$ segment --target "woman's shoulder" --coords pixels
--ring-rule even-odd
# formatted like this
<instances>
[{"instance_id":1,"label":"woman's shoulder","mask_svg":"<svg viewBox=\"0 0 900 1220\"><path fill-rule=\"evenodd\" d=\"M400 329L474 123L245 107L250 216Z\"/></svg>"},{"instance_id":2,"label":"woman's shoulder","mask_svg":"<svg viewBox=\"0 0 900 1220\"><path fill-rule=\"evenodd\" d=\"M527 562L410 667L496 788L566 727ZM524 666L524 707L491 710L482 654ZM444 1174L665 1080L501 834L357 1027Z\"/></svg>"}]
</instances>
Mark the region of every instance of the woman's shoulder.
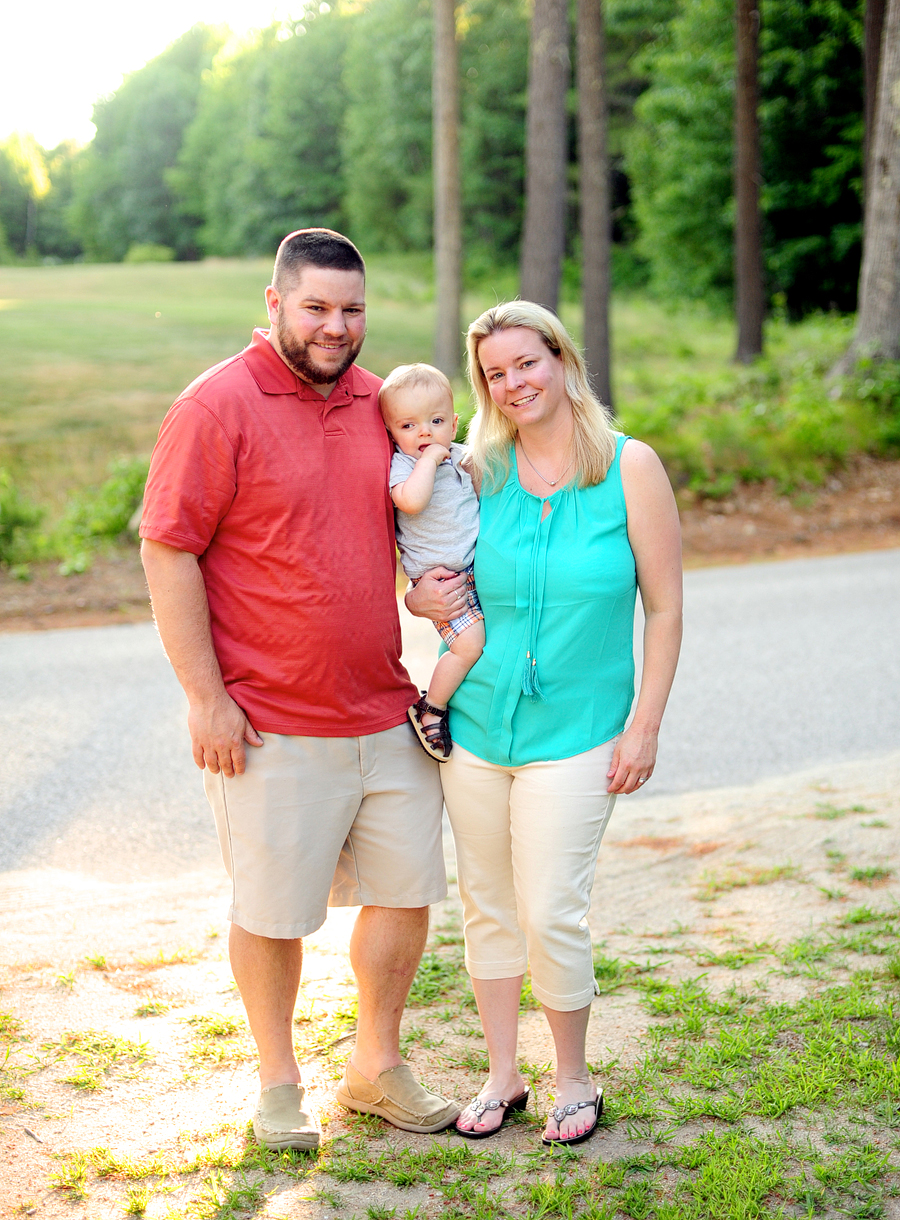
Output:
<instances>
[{"instance_id":1,"label":"woman's shoulder","mask_svg":"<svg viewBox=\"0 0 900 1220\"><path fill-rule=\"evenodd\" d=\"M624 434L616 434L619 453L619 459L623 470L639 470L662 465L654 449L644 442Z\"/></svg>"},{"instance_id":2,"label":"woman's shoulder","mask_svg":"<svg viewBox=\"0 0 900 1220\"><path fill-rule=\"evenodd\" d=\"M654 497L663 492L671 496L671 485L663 463L654 449L644 442L631 438L627 438L627 443L622 446L620 453L620 467L623 490L630 503L635 497L650 496Z\"/></svg>"}]
</instances>

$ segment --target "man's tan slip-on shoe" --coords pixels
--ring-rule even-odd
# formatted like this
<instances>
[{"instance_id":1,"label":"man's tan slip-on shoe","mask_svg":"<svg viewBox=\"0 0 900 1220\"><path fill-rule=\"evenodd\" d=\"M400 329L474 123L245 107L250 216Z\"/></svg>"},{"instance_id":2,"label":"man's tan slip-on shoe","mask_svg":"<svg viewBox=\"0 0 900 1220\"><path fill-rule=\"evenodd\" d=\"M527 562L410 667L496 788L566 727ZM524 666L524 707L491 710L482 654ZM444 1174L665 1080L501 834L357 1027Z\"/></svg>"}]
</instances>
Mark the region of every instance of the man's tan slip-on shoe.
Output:
<instances>
[{"instance_id":1,"label":"man's tan slip-on shoe","mask_svg":"<svg viewBox=\"0 0 900 1220\"><path fill-rule=\"evenodd\" d=\"M290 1149L313 1150L318 1148L320 1140L320 1128L314 1113L303 1110L305 1090L301 1084L288 1083L262 1090L252 1124L254 1133L258 1141L267 1148L278 1151Z\"/></svg>"},{"instance_id":2,"label":"man's tan slip-on shoe","mask_svg":"<svg viewBox=\"0 0 900 1220\"><path fill-rule=\"evenodd\" d=\"M380 1073L374 1083L365 1078L348 1061L343 1079L335 1094L337 1101L346 1108L362 1113L376 1114L400 1129L413 1132L430 1133L442 1130L454 1122L461 1112L458 1105L426 1090L416 1081L408 1064L404 1063Z\"/></svg>"}]
</instances>

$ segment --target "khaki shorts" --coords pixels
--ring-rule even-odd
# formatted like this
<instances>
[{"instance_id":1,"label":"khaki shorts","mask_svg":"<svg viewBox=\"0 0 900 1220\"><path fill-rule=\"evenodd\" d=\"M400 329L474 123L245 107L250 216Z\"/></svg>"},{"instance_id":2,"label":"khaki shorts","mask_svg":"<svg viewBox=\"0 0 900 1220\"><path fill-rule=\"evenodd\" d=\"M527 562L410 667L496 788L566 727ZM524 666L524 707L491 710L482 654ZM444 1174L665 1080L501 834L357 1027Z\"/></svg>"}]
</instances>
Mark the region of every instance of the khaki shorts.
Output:
<instances>
[{"instance_id":1,"label":"khaki shorts","mask_svg":"<svg viewBox=\"0 0 900 1220\"><path fill-rule=\"evenodd\" d=\"M261 734L265 743L261 748L248 747L246 773L231 779L204 771L204 787L214 813L224 864L233 882L229 919L251 933L271 938L298 938L311 934L325 922L327 906L373 905L394 908L419 908L441 900L447 893L441 837L442 797L438 766L421 748L409 723L363 737L331 738Z\"/></svg>"}]
</instances>

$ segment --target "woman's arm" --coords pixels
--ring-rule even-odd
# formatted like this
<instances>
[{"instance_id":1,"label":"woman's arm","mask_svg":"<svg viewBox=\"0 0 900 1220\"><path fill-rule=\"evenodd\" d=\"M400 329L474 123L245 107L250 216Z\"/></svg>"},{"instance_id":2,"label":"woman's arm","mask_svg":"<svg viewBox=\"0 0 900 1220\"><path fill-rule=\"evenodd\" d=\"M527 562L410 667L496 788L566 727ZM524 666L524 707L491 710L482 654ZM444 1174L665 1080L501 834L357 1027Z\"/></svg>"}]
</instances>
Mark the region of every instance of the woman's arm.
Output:
<instances>
[{"instance_id":1,"label":"woman's arm","mask_svg":"<svg viewBox=\"0 0 900 1220\"><path fill-rule=\"evenodd\" d=\"M643 671L634 717L617 744L608 775L610 793L627 794L642 786L637 780L647 780L655 768L658 732L674 676L682 637L682 578L680 524L674 497L666 472L655 452L643 442L629 440L621 452L621 471L627 511L629 540L635 557L638 582L645 614Z\"/></svg>"}]
</instances>

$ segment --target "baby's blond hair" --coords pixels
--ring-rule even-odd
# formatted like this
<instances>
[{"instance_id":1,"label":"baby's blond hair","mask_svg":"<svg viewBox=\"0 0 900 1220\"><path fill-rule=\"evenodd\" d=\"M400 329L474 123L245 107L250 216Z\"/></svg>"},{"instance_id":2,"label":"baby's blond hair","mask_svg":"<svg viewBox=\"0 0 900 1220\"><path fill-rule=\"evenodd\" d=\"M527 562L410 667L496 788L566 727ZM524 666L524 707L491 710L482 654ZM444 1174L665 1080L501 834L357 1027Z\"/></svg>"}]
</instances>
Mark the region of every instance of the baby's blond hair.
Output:
<instances>
[{"instance_id":1,"label":"baby's blond hair","mask_svg":"<svg viewBox=\"0 0 900 1220\"><path fill-rule=\"evenodd\" d=\"M416 363L397 367L390 372L380 388L378 396L379 407L383 410L392 392L405 389L413 389L423 387L443 390L448 396L452 406L453 400L453 391L450 381L439 369L426 363Z\"/></svg>"}]
</instances>

